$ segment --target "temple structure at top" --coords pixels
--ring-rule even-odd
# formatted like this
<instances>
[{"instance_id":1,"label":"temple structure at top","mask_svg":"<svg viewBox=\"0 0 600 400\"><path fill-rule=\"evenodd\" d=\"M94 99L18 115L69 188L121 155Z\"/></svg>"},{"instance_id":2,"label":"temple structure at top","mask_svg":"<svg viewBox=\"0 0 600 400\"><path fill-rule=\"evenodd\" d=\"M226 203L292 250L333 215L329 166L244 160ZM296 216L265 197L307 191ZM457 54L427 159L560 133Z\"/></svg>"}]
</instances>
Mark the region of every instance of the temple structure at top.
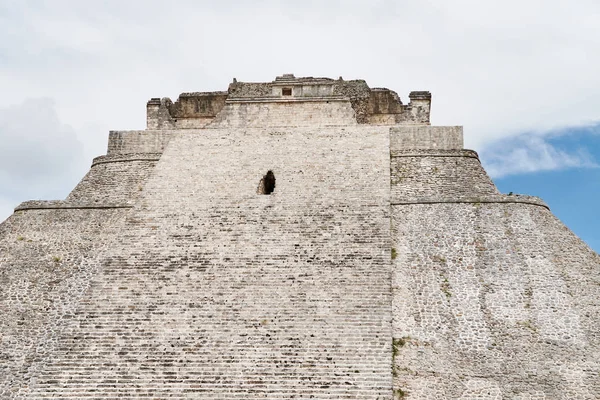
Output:
<instances>
[{"instance_id":1,"label":"temple structure at top","mask_svg":"<svg viewBox=\"0 0 600 400\"><path fill-rule=\"evenodd\" d=\"M273 121L273 112L289 110L293 103L294 111L299 115L304 115L307 108L314 112L308 114L311 118L305 122L312 126L321 119L329 124L340 124L340 116L351 117L342 124L350 123L382 125L411 124L416 125L429 125L430 119L431 93L427 91L414 91L409 94L409 104L404 104L396 92L386 88L370 88L364 80L351 80L307 77L297 78L292 74L284 74L271 82L259 83L239 82L234 78L227 91L182 93L174 103L168 98L152 98L147 104L147 129L186 129L203 128L215 121L223 121L222 111L228 109L246 111L250 108L259 119ZM270 116L261 115L260 103L278 103L275 107L271 104L269 108ZM289 119L285 119L285 125L289 125ZM308 103L303 107L297 103Z\"/></svg>"}]
</instances>

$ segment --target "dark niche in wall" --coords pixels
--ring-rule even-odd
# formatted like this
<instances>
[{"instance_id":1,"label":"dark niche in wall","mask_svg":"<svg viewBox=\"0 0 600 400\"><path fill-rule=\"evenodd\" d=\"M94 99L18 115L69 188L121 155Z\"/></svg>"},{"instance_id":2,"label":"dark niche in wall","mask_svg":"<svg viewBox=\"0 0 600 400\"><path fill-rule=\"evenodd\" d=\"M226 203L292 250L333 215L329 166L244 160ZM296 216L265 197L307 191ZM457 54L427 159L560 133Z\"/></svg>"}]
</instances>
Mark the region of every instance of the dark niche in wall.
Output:
<instances>
[{"instance_id":1,"label":"dark niche in wall","mask_svg":"<svg viewBox=\"0 0 600 400\"><path fill-rule=\"evenodd\" d=\"M259 185L257 191L258 194L262 194L269 195L274 191L275 185L275 181L276 181L274 173L270 170L263 176L264 177L260 180Z\"/></svg>"}]
</instances>

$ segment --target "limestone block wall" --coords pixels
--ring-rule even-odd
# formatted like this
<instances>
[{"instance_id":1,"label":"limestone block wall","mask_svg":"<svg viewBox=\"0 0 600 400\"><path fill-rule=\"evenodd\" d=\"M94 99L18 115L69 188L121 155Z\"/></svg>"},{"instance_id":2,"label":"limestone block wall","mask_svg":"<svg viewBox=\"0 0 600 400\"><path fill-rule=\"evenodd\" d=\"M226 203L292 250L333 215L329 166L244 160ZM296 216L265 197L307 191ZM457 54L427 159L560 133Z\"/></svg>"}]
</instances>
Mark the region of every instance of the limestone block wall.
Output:
<instances>
[{"instance_id":1,"label":"limestone block wall","mask_svg":"<svg viewBox=\"0 0 600 400\"><path fill-rule=\"evenodd\" d=\"M280 399L284 398L355 399L392 399L392 362L389 195L389 142L387 130L335 128L225 130L211 129L201 132L185 132L173 138L155 169L117 242L103 257L105 264L83 299L77 314L61 337L59 350L31 386L30 398L116 398ZM275 172L276 186L272 195L257 195L258 183L268 170Z\"/></svg>"},{"instance_id":2,"label":"limestone block wall","mask_svg":"<svg viewBox=\"0 0 600 400\"><path fill-rule=\"evenodd\" d=\"M391 128L391 176L393 299L393 364L394 390L397 397L408 399L600 399L599 336L597 326L600 309L597 293L600 276L600 258L556 219L540 199L527 196L500 195L481 166L475 152L462 149L462 129L458 127L403 127Z\"/></svg>"},{"instance_id":3,"label":"limestone block wall","mask_svg":"<svg viewBox=\"0 0 600 400\"><path fill-rule=\"evenodd\" d=\"M151 98L147 104L147 129L153 130L164 129L196 129L204 127L221 113L228 103L246 102L267 104L263 109L262 115L265 107L272 110L275 114L283 108L276 103L297 103L301 101L314 101L328 104L342 100L349 102L353 111L352 116L357 123L364 124L389 125L403 124L410 125L430 125L431 93L426 91L414 91L409 94L410 102L406 106L402 103L397 93L386 88L370 88L364 80L352 80L306 77L297 78L292 74L285 74L270 82L238 82L235 78L226 92L204 92L182 93L174 104L169 98ZM328 125L340 125L335 121L336 113L329 116L334 117ZM251 126L266 126L262 117L260 124ZM315 109L306 108L310 114L315 114ZM240 111L246 112L249 107L243 106ZM294 110L301 110L303 106L295 106ZM294 114L294 117L302 116L302 112ZM277 123L281 120L276 118L272 122ZM221 116L219 121L229 118ZM252 121L250 117L241 120ZM292 118L286 122L293 122Z\"/></svg>"},{"instance_id":4,"label":"limestone block wall","mask_svg":"<svg viewBox=\"0 0 600 400\"><path fill-rule=\"evenodd\" d=\"M390 148L392 152L397 150L416 149L431 150L435 149L444 150L463 150L463 130L462 126L433 126L421 125L419 126L397 126L390 128Z\"/></svg>"},{"instance_id":5,"label":"limestone block wall","mask_svg":"<svg viewBox=\"0 0 600 400\"><path fill-rule=\"evenodd\" d=\"M101 255L111 240L119 239L120 225L132 204L140 194L147 179L160 157L161 153L135 153L141 151L161 151L170 136L164 133L119 132L110 134L109 147L110 156L96 157L89 172L65 200L45 201L27 201L18 206L15 213L0 225L0 328L1 335L0 346L0 399L25 398L38 373L57 351L57 340L77 313L80 300L88 288L91 279L99 273Z\"/></svg>"},{"instance_id":6,"label":"limestone block wall","mask_svg":"<svg viewBox=\"0 0 600 400\"><path fill-rule=\"evenodd\" d=\"M248 101L228 102L222 112L218 115L210 126L214 128L279 127L285 128L319 126L353 125L357 124L354 111L349 101L332 98L321 101L283 101L266 103L261 101L252 102Z\"/></svg>"},{"instance_id":7,"label":"limestone block wall","mask_svg":"<svg viewBox=\"0 0 600 400\"><path fill-rule=\"evenodd\" d=\"M161 154L153 153L144 153L140 154L134 154L111 156L103 156L95 158L89 171L86 175L67 197L67 202L77 202L91 205L96 204L133 204L140 195L146 180L160 158Z\"/></svg>"},{"instance_id":8,"label":"limestone block wall","mask_svg":"<svg viewBox=\"0 0 600 400\"><path fill-rule=\"evenodd\" d=\"M164 149L172 137L176 132L172 130L135 130L131 131L110 131L108 142L107 155L112 156L128 154L149 153L162 153Z\"/></svg>"},{"instance_id":9,"label":"limestone block wall","mask_svg":"<svg viewBox=\"0 0 600 400\"><path fill-rule=\"evenodd\" d=\"M396 391L411 399L600 399L600 336L598 332L599 308L597 294L600 281L600 258L557 220L545 206L520 203L464 203L460 204L409 204L392 206L394 313L394 384Z\"/></svg>"},{"instance_id":10,"label":"limestone block wall","mask_svg":"<svg viewBox=\"0 0 600 400\"><path fill-rule=\"evenodd\" d=\"M427 91L414 91L409 94L410 102L407 108L408 113L404 113L397 118L397 123L407 122L407 121L425 124L429 125L431 106L431 93Z\"/></svg>"},{"instance_id":11,"label":"limestone block wall","mask_svg":"<svg viewBox=\"0 0 600 400\"><path fill-rule=\"evenodd\" d=\"M405 150L391 150L391 199L392 203L402 202L417 199L452 199L458 197L477 197L498 194L497 189L481 165L476 152L468 150L435 150L405 149Z\"/></svg>"},{"instance_id":12,"label":"limestone block wall","mask_svg":"<svg viewBox=\"0 0 600 400\"><path fill-rule=\"evenodd\" d=\"M24 202L0 229L0 399L92 398L251 399L311 398L322 399L374 399L547 400L600 398L599 300L600 258L558 221L538 197L501 195L484 171L475 152L463 149L462 127L428 127L429 92L412 92L410 105L401 107L423 125L386 127L365 124L368 87L359 81L343 86L354 102L337 98L264 102L250 97L272 84L240 84L245 98L225 101L224 93L200 114L225 106L205 129L192 129L203 117L185 119L196 111L192 96L179 105L182 118L177 122L169 113L170 101L155 99L148 103L149 121L167 129L110 132L107 155L95 159L89 173L65 200ZM377 98L377 116L393 111L396 93L387 91ZM275 173L275 191L269 195L258 194L267 171Z\"/></svg>"},{"instance_id":13,"label":"limestone block wall","mask_svg":"<svg viewBox=\"0 0 600 400\"><path fill-rule=\"evenodd\" d=\"M215 119L212 117L207 117L205 118L199 117L197 118L178 118L173 120L174 129L197 129L204 128L209 124Z\"/></svg>"},{"instance_id":14,"label":"limestone block wall","mask_svg":"<svg viewBox=\"0 0 600 400\"><path fill-rule=\"evenodd\" d=\"M372 88L370 92L369 100L367 104L367 113L370 115L389 115L400 114L405 111L403 106L397 94L389 89L379 88Z\"/></svg>"},{"instance_id":15,"label":"limestone block wall","mask_svg":"<svg viewBox=\"0 0 600 400\"><path fill-rule=\"evenodd\" d=\"M223 108L229 93L225 91L226 92L203 92L181 93L176 102L169 106L170 116L175 119L186 118L214 118Z\"/></svg>"},{"instance_id":16,"label":"limestone block wall","mask_svg":"<svg viewBox=\"0 0 600 400\"><path fill-rule=\"evenodd\" d=\"M194 92L192 93L182 93L174 104L169 98L157 99L159 98L151 99L147 104L147 129L151 130L168 129L195 129L202 128L209 124L222 109L228 96L228 92Z\"/></svg>"},{"instance_id":17,"label":"limestone block wall","mask_svg":"<svg viewBox=\"0 0 600 400\"><path fill-rule=\"evenodd\" d=\"M56 349L56 338L76 315L78 303L98 270L98 255L104 249L109 238L116 236L114 230L127 209L47 209L17 211L0 225L0 399L20 399L31 384L39 369L48 359Z\"/></svg>"},{"instance_id":18,"label":"limestone block wall","mask_svg":"<svg viewBox=\"0 0 600 400\"><path fill-rule=\"evenodd\" d=\"M170 109L173 105L172 101L168 98L153 98L147 102L146 129L150 130L171 129L175 129L175 123L170 113Z\"/></svg>"}]
</instances>

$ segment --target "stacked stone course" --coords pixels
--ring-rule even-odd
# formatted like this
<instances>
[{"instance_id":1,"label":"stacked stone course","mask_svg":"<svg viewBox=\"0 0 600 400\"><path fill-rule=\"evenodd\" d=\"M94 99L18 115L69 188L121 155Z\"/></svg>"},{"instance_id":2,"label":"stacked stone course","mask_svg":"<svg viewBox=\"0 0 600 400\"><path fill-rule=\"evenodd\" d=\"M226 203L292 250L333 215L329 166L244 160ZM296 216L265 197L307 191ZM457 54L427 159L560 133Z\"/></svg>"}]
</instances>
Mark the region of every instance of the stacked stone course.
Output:
<instances>
[{"instance_id":1,"label":"stacked stone course","mask_svg":"<svg viewBox=\"0 0 600 400\"><path fill-rule=\"evenodd\" d=\"M141 201L127 218L130 223L126 236L105 257L107 263L82 302L81 318L76 321L78 341L68 334L61 340L61 351L40 378L34 396L82 396L90 386L110 396L166 397L170 396L218 398L288 398L296 396L320 398L369 398L391 392L390 360L391 330L389 264L389 213L383 205L389 203L388 173L381 165L389 164L386 134L353 137L340 129L295 131L286 137L269 129L235 132L217 129L204 132L201 147L197 139L200 132L189 131L173 139L145 188ZM256 184L269 167L277 176L276 193L270 196L256 196ZM251 143L257 150L253 153L245 151ZM109 388L101 385L105 380L113 381ZM120 333L116 339L109 338L116 329ZM107 366L117 363L112 371L104 371ZM82 391L80 381L89 386Z\"/></svg>"},{"instance_id":2,"label":"stacked stone course","mask_svg":"<svg viewBox=\"0 0 600 400\"><path fill-rule=\"evenodd\" d=\"M501 195L480 164L477 153L463 149L461 127L429 127L430 93L412 92L407 106L389 89L370 89L365 82L283 76L270 83L233 82L227 92L182 94L176 103L153 98L148 104L148 130L110 132L107 155L95 159L89 173L65 200L24 202L0 227L0 304L4 315L0 319L0 397L10 399L86 398L257 399L595 399L600 397L599 332L600 257L567 229L538 197ZM277 185L270 196L256 192L267 171L273 171Z\"/></svg>"},{"instance_id":3,"label":"stacked stone course","mask_svg":"<svg viewBox=\"0 0 600 400\"><path fill-rule=\"evenodd\" d=\"M89 286L90 281L98 272L97 258L113 235L117 235L119 222L123 209L30 209L16 212L0 226L0 301L2 312L0 319L0 330L2 337L0 344L0 399L23 398L29 387L34 384L41 365L51 359L60 333L68 328L75 315L80 300Z\"/></svg>"},{"instance_id":4,"label":"stacked stone course","mask_svg":"<svg viewBox=\"0 0 600 400\"><path fill-rule=\"evenodd\" d=\"M94 159L90 171L67 197L67 202L79 202L91 204L130 204L135 203L141 193L144 184L160 158L160 153L143 153L141 154L129 154L125 156L105 156Z\"/></svg>"}]
</instances>

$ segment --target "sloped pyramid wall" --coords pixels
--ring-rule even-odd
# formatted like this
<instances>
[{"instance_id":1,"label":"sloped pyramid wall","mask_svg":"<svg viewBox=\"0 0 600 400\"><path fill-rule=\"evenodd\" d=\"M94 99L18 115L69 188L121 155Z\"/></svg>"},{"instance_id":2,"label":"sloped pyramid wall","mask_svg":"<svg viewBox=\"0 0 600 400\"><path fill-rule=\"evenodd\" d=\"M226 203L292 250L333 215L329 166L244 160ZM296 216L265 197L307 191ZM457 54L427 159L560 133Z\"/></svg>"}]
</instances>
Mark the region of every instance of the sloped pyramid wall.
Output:
<instances>
[{"instance_id":1,"label":"sloped pyramid wall","mask_svg":"<svg viewBox=\"0 0 600 400\"><path fill-rule=\"evenodd\" d=\"M99 274L102 256L122 230L124 218L157 161L161 154L122 154L100 157L95 160L90 171L64 201L29 201L19 206L14 214L0 225L0 334L0 398L22 398L34 384L39 370L47 360L52 359L61 332L70 326L92 279Z\"/></svg>"},{"instance_id":2,"label":"sloped pyramid wall","mask_svg":"<svg viewBox=\"0 0 600 400\"><path fill-rule=\"evenodd\" d=\"M462 150L444 150L402 149L392 147L392 225L393 269L394 385L396 392L408 399L600 399L599 306L600 258L551 214L546 205L534 197L499 195L481 167L475 153Z\"/></svg>"},{"instance_id":3,"label":"sloped pyramid wall","mask_svg":"<svg viewBox=\"0 0 600 400\"><path fill-rule=\"evenodd\" d=\"M58 335L73 319L80 300L88 288L90 280L98 273L98 256L106 248L107 242L118 232L117 228L125 210L118 209L47 209L18 211L0 226L0 302L1 306L0 325L1 338L0 347L0 398L22 398L20 393L28 388L40 361L50 357Z\"/></svg>"},{"instance_id":4,"label":"sloped pyramid wall","mask_svg":"<svg viewBox=\"0 0 600 400\"><path fill-rule=\"evenodd\" d=\"M24 202L0 228L0 398L13 399L292 399L381 399L540 400L600 398L600 257L567 229L538 197L501 195L484 171L475 152L462 149L461 127L400 126L388 127L357 124L347 101L316 101L303 108L292 102L277 107L276 119L264 100L225 106L223 112L208 129L111 132L107 156L96 158L89 173L65 200ZM257 194L260 180L270 170L275 174L276 186L272 195Z\"/></svg>"},{"instance_id":5,"label":"sloped pyramid wall","mask_svg":"<svg viewBox=\"0 0 600 400\"><path fill-rule=\"evenodd\" d=\"M49 363L43 368L30 392L30 398L225 398L327 398L370 399L391 397L391 308L389 196L389 141L386 129L307 128L289 131L258 129L237 131L214 129L179 133L171 141L145 187L137 206L128 215L126 225L103 257L103 265L88 289L69 328L64 331ZM272 195L256 195L258 182L269 169L276 174L276 189Z\"/></svg>"}]
</instances>

